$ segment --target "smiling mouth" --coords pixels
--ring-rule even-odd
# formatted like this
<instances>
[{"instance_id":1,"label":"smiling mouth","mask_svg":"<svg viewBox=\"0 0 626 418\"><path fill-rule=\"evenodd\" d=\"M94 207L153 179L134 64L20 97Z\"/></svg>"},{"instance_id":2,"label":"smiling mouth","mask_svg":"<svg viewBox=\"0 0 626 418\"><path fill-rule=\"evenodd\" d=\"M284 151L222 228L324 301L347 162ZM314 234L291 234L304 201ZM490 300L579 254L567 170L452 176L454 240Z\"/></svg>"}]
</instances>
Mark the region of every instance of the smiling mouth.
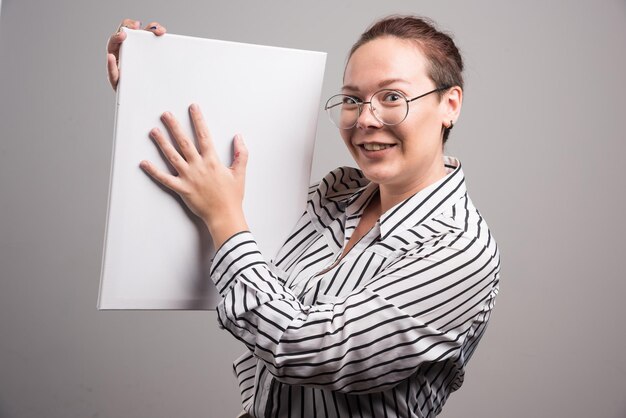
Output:
<instances>
[{"instance_id":1,"label":"smiling mouth","mask_svg":"<svg viewBox=\"0 0 626 418\"><path fill-rule=\"evenodd\" d=\"M358 145L368 151L377 151L387 149L392 147L396 145L390 144L382 144L370 143L367 143Z\"/></svg>"}]
</instances>

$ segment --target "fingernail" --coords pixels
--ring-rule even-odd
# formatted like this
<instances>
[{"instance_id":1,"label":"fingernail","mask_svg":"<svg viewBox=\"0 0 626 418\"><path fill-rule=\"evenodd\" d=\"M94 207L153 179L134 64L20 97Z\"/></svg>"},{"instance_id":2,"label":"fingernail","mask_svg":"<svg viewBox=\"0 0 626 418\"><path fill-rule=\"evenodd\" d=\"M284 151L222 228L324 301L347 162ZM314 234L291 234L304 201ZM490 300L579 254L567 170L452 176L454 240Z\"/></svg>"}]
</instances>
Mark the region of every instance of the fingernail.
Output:
<instances>
[{"instance_id":1,"label":"fingernail","mask_svg":"<svg viewBox=\"0 0 626 418\"><path fill-rule=\"evenodd\" d=\"M169 112L165 112L162 114L162 118L166 119L171 117L171 113L168 111Z\"/></svg>"},{"instance_id":2,"label":"fingernail","mask_svg":"<svg viewBox=\"0 0 626 418\"><path fill-rule=\"evenodd\" d=\"M157 28L157 26L151 26L150 29L152 30L156 30Z\"/></svg>"},{"instance_id":3,"label":"fingernail","mask_svg":"<svg viewBox=\"0 0 626 418\"><path fill-rule=\"evenodd\" d=\"M190 105L190 109L195 112L197 112L199 110L199 106L195 103L194 103Z\"/></svg>"}]
</instances>

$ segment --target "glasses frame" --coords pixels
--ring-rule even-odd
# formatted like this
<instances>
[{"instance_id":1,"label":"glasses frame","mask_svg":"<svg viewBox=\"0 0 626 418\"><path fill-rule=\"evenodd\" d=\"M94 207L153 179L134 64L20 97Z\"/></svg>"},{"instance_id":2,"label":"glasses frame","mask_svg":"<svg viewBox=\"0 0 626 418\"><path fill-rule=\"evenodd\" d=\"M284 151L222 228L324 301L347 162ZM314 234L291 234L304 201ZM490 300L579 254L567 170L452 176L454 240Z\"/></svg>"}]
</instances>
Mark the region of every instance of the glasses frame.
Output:
<instances>
[{"instance_id":1,"label":"glasses frame","mask_svg":"<svg viewBox=\"0 0 626 418\"><path fill-rule=\"evenodd\" d=\"M432 90L425 93L409 99L406 95L399 91L394 89L382 89L375 92L370 97L374 97L380 93L380 92L387 91L396 93L406 101L406 112L402 119L396 123L387 123L380 119L377 115L371 101L363 101L357 97L345 94L337 94L330 97L325 104L325 109L331 122L339 129L351 129L358 124L358 119L363 111L363 105L369 105L370 111L375 118L381 123L386 126L394 126L398 125L404 121L408 115L410 108L410 103L420 98L424 97L433 93L449 89L452 86L444 86ZM338 97L349 97L355 100L358 107L358 113L354 123L348 127L341 127L336 124L330 114L331 109L342 104L342 102L335 105L329 106L330 101Z\"/></svg>"}]
</instances>

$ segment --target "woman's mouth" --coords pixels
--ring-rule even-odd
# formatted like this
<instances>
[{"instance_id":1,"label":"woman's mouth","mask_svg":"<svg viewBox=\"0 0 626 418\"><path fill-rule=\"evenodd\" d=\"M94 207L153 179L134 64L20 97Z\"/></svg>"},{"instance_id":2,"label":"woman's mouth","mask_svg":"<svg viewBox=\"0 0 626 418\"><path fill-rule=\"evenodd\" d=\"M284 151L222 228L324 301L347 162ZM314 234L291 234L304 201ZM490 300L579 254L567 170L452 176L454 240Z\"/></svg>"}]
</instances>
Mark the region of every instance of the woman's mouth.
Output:
<instances>
[{"instance_id":1,"label":"woman's mouth","mask_svg":"<svg viewBox=\"0 0 626 418\"><path fill-rule=\"evenodd\" d=\"M369 143L365 143L360 145L359 146L363 148L367 151L378 151L387 149L395 145L391 144L385 144Z\"/></svg>"},{"instance_id":2,"label":"woman's mouth","mask_svg":"<svg viewBox=\"0 0 626 418\"><path fill-rule=\"evenodd\" d=\"M393 152L392 149L397 145L395 144L371 143L362 143L357 146L357 148L360 152L358 153L363 157L369 160L379 160L385 158L388 154Z\"/></svg>"}]
</instances>

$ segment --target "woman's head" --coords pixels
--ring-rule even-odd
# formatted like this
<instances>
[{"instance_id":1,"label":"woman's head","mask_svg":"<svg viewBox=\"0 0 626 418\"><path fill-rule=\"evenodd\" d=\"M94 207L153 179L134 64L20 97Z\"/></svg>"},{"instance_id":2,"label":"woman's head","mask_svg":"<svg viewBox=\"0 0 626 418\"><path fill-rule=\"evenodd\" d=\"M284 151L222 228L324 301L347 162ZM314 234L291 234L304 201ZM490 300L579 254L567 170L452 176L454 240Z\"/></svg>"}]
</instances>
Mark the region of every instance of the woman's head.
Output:
<instances>
[{"instance_id":1,"label":"woman's head","mask_svg":"<svg viewBox=\"0 0 626 418\"><path fill-rule=\"evenodd\" d=\"M437 88L447 86L457 86L463 89L464 84L462 75L463 67L463 61L459 51L451 37L447 34L436 29L434 22L422 17L408 16L391 16L376 22L364 32L351 49L348 58L348 62L355 51L365 44L381 37L393 37L413 42L417 46L428 61L427 74ZM443 143L447 141L451 128L444 128ZM440 99L444 96L445 90L436 93Z\"/></svg>"},{"instance_id":2,"label":"woman's head","mask_svg":"<svg viewBox=\"0 0 626 418\"><path fill-rule=\"evenodd\" d=\"M340 133L348 149L367 178L383 187L392 194L399 195L418 190L423 186L433 183L446 174L443 163L443 140L446 136L447 127L459 117L462 101L462 80L458 71L455 79L445 68L444 54L433 50L432 42L423 37L396 36L407 33L388 29L393 19L387 19L376 24L366 32L353 49L346 65L343 82L342 94L331 97L326 107L333 122L341 128ZM399 18L405 21L412 21L422 28L420 33L429 31L422 27L423 20L412 18ZM446 87L445 91L438 91L442 87Z\"/></svg>"}]
</instances>

